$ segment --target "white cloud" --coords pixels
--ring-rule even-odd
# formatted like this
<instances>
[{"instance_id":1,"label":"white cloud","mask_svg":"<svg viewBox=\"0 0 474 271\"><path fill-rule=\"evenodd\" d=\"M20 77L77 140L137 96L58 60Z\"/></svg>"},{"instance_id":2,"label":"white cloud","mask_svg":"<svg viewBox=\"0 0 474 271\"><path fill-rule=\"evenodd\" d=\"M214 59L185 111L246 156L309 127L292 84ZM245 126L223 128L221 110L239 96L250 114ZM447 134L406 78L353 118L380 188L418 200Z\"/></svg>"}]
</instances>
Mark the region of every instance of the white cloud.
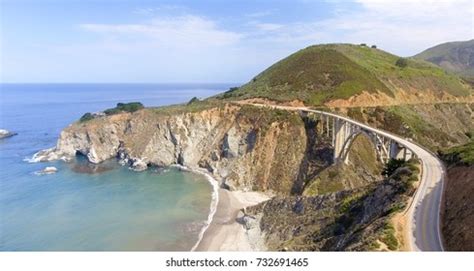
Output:
<instances>
[{"instance_id":1,"label":"white cloud","mask_svg":"<svg viewBox=\"0 0 474 271\"><path fill-rule=\"evenodd\" d=\"M473 38L473 0L455 0L451 1L435 0L401 0L395 1L373 0L356 0L365 8L360 12L355 12L323 22L323 25L336 31L343 31L343 37L350 42L364 42L377 43L383 48L396 53L407 55L414 54L422 50L440 43L455 40L465 40Z\"/></svg>"},{"instance_id":2,"label":"white cloud","mask_svg":"<svg viewBox=\"0 0 474 271\"><path fill-rule=\"evenodd\" d=\"M36 78L40 81L101 81L166 82L213 82L246 81L276 61L297 50L312 44L342 42L376 44L379 48L404 56L412 55L441 42L473 39L473 0L409 0L388 1L376 0L353 0L358 8L351 10L346 0L328 0L333 7L330 18L300 20L295 16L292 22L278 21L279 17L266 18L273 11L263 11L245 15L238 19L226 17L205 17L190 13L185 7L175 6L150 7L134 10L145 20L133 23L115 24L103 24L88 22L80 25L80 29L86 32L87 42L42 44L41 48L18 49L18 54L5 54L4 63L8 68L6 80L16 73L20 81L26 78ZM305 5L311 5L312 0L306 0Z\"/></svg>"},{"instance_id":3,"label":"white cloud","mask_svg":"<svg viewBox=\"0 0 474 271\"><path fill-rule=\"evenodd\" d=\"M268 16L273 14L275 12L272 10L267 10L263 11L260 11L246 14L245 16L251 18L259 18Z\"/></svg>"},{"instance_id":4,"label":"white cloud","mask_svg":"<svg viewBox=\"0 0 474 271\"><path fill-rule=\"evenodd\" d=\"M266 36L258 36L267 42L290 43L300 42L301 47L311 44L334 42L364 43L377 44L381 48L394 53L404 55L412 55L422 50L440 43L455 40L465 40L474 38L473 9L474 1L470 0L400 0L396 1L376 0L355 0L361 7L354 10L341 9L333 18L317 21L303 21L291 23L273 28ZM344 2L331 0L331 3L335 4L337 10L337 4L345 4Z\"/></svg>"},{"instance_id":5,"label":"white cloud","mask_svg":"<svg viewBox=\"0 0 474 271\"><path fill-rule=\"evenodd\" d=\"M181 47L194 46L223 46L235 43L241 38L241 34L235 32L219 29L214 21L202 17L191 15L184 15L175 17L157 17L148 22L139 24L85 24L79 25L82 29L107 35L116 37L118 39L123 39L128 40L132 37L140 36L149 40L148 41L163 45L168 45Z\"/></svg>"},{"instance_id":6,"label":"white cloud","mask_svg":"<svg viewBox=\"0 0 474 271\"><path fill-rule=\"evenodd\" d=\"M259 30L266 31L272 31L277 30L283 27L284 26L280 24L268 23L258 23L255 25Z\"/></svg>"}]
</instances>

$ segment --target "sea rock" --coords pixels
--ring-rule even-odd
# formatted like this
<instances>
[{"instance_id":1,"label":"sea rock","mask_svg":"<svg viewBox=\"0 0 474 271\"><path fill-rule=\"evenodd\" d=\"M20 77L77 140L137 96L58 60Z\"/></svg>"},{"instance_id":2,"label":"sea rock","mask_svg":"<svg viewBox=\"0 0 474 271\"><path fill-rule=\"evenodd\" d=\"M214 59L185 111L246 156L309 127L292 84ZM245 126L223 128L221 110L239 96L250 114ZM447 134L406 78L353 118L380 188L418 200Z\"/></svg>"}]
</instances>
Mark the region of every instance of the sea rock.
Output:
<instances>
[{"instance_id":1,"label":"sea rock","mask_svg":"<svg viewBox=\"0 0 474 271\"><path fill-rule=\"evenodd\" d=\"M42 170L35 173L39 174L37 175L53 174L57 172L59 170L55 167L51 166L52 167L46 167Z\"/></svg>"},{"instance_id":2,"label":"sea rock","mask_svg":"<svg viewBox=\"0 0 474 271\"><path fill-rule=\"evenodd\" d=\"M143 171L147 169L148 168L147 163L140 159L134 159L130 168L135 171Z\"/></svg>"},{"instance_id":3,"label":"sea rock","mask_svg":"<svg viewBox=\"0 0 474 271\"><path fill-rule=\"evenodd\" d=\"M69 162L72 158L73 157L64 155L60 152L58 152L56 148L50 148L48 149L42 150L34 154L32 158L27 160L28 161L32 163L41 162L45 162L58 160L62 160L66 162Z\"/></svg>"},{"instance_id":4,"label":"sea rock","mask_svg":"<svg viewBox=\"0 0 474 271\"><path fill-rule=\"evenodd\" d=\"M0 129L0 139L2 139L10 137L17 135L17 133L9 131L4 129Z\"/></svg>"}]
</instances>

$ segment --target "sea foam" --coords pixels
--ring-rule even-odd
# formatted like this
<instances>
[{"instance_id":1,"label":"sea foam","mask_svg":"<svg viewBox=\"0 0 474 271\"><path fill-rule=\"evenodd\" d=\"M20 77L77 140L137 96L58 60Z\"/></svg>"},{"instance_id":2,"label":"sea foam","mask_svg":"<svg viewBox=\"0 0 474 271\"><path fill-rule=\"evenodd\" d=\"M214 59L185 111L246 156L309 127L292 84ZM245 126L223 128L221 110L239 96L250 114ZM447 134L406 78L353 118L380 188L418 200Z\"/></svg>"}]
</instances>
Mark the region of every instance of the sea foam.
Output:
<instances>
[{"instance_id":1,"label":"sea foam","mask_svg":"<svg viewBox=\"0 0 474 271\"><path fill-rule=\"evenodd\" d=\"M211 185L213 189L212 197L210 205L210 210L207 221L201 230L198 236L198 240L195 244L191 249L191 251L195 251L199 245L203 238L204 234L209 227L217 210L218 200L219 202L219 197L218 193L219 185L218 181L213 178L208 172L203 169L192 169L181 165L175 164L176 165L171 165L174 167L204 175L208 181Z\"/></svg>"}]
</instances>

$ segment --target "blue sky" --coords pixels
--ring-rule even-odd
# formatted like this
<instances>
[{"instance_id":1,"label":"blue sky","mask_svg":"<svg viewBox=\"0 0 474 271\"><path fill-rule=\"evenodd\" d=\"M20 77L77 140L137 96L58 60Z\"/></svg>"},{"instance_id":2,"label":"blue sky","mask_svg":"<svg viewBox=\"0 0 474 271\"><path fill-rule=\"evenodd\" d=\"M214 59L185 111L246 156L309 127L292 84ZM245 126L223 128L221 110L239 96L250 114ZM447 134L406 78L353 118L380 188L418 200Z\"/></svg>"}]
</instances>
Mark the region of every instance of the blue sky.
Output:
<instances>
[{"instance_id":1,"label":"blue sky","mask_svg":"<svg viewBox=\"0 0 474 271\"><path fill-rule=\"evenodd\" d=\"M84 0L43 1L37 0L0 0L1 5L0 82L245 82L276 61L300 49L313 44L341 42L376 44L379 48L403 56L409 56L439 43L456 40L465 40L474 38L474 0L401 0L395 1L373 0L328 0L324 1L306 0L279 1L144 1L104 0L100 1Z\"/></svg>"}]
</instances>

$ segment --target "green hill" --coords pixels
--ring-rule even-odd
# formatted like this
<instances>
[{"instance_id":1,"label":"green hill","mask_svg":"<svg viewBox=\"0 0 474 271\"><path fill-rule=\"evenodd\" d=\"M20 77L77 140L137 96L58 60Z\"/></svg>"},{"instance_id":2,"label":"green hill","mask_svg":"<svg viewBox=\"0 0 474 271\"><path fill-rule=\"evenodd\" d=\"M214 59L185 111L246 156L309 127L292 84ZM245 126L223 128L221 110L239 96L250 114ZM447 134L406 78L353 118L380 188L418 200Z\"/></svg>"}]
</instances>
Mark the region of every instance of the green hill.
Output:
<instances>
[{"instance_id":1,"label":"green hill","mask_svg":"<svg viewBox=\"0 0 474 271\"><path fill-rule=\"evenodd\" d=\"M437 97L447 94L458 97L470 95L472 91L461 79L454 75L448 74L440 68L421 60L413 59L403 59L407 66L395 64L402 58L381 50L365 46L345 44L314 45L303 49L276 63L239 88L234 88L217 97L221 99L235 99L264 98L279 101L286 101L299 100L309 105L321 105L329 101L340 99L347 99L364 92L371 94L382 94L390 99L396 99L401 90L415 97L421 92Z\"/></svg>"},{"instance_id":2,"label":"green hill","mask_svg":"<svg viewBox=\"0 0 474 271\"><path fill-rule=\"evenodd\" d=\"M414 56L414 58L421 59L431 62L439 66L448 71L453 72L470 79L471 81L474 80L474 38L473 40L456 42L450 42L441 44L428 49Z\"/></svg>"}]
</instances>

